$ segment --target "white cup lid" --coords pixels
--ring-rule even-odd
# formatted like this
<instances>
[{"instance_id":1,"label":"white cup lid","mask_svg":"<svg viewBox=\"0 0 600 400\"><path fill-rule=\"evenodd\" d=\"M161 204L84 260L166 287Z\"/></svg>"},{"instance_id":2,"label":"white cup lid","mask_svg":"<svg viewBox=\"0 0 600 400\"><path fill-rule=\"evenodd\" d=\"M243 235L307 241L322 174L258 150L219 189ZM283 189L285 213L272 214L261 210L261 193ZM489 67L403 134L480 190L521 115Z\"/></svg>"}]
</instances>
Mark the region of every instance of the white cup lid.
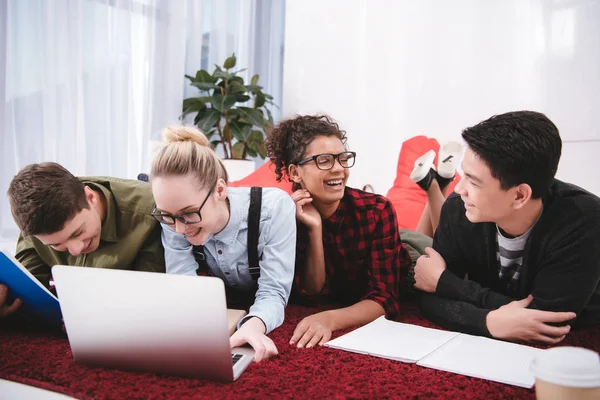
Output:
<instances>
[{"instance_id":1,"label":"white cup lid","mask_svg":"<svg viewBox=\"0 0 600 400\"><path fill-rule=\"evenodd\" d=\"M600 387L600 357L598 353L584 348L564 346L549 349L542 352L534 358L531 364L531 370L536 378L551 383L569 387L588 388Z\"/></svg>"}]
</instances>

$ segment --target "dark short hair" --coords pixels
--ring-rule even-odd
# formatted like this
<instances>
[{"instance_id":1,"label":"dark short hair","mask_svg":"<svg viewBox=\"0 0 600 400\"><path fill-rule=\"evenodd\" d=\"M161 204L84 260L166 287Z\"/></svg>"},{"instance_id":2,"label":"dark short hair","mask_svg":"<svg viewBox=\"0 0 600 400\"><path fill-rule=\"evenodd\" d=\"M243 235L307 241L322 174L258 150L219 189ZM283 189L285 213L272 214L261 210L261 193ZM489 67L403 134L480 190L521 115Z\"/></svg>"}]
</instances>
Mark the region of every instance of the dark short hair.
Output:
<instances>
[{"instance_id":1,"label":"dark short hair","mask_svg":"<svg viewBox=\"0 0 600 400\"><path fill-rule=\"evenodd\" d=\"M339 125L326 115L310 115L300 116L298 115L281 122L274 128L267 139L266 144L267 153L271 160L275 165L276 181L281 181L284 177L289 180L288 166L302 159L305 153L306 149L315 138L319 136L336 136L345 145L347 140L345 131L340 129ZM293 185L293 190L297 190L297 185Z\"/></svg>"},{"instance_id":2,"label":"dark short hair","mask_svg":"<svg viewBox=\"0 0 600 400\"><path fill-rule=\"evenodd\" d=\"M558 129L553 122L542 113L530 111L516 111L494 116L473 126L464 130L462 136L471 150L483 161L487 164L493 177L499 180L502 188L506 190L524 183L529 185L532 190L532 198L541 198L546 195L553 182L561 155L562 143Z\"/></svg>"},{"instance_id":3,"label":"dark short hair","mask_svg":"<svg viewBox=\"0 0 600 400\"><path fill-rule=\"evenodd\" d=\"M89 207L85 194L85 185L61 165L51 162L37 164L32 164L25 167L14 177L9 186L8 194L12 215L23 236L42 234L50 234L60 231L69 220L82 210Z\"/></svg>"}]
</instances>

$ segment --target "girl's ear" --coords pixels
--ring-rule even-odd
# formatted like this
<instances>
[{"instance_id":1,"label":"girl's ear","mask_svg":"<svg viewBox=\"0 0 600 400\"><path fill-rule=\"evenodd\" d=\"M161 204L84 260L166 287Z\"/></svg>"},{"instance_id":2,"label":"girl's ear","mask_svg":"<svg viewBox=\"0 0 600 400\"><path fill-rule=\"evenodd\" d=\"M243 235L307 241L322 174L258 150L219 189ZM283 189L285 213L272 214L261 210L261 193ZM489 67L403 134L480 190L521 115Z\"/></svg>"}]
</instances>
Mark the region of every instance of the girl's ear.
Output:
<instances>
[{"instance_id":1,"label":"girl's ear","mask_svg":"<svg viewBox=\"0 0 600 400\"><path fill-rule=\"evenodd\" d=\"M217 184L215 191L218 196L219 200L223 199L224 200L227 196L227 186L226 182L222 179L218 179Z\"/></svg>"},{"instance_id":2,"label":"girl's ear","mask_svg":"<svg viewBox=\"0 0 600 400\"><path fill-rule=\"evenodd\" d=\"M293 164L292 164L288 166L287 171L288 169L288 174L291 180L295 183L300 184L302 180L299 174L299 170L297 166Z\"/></svg>"}]
</instances>

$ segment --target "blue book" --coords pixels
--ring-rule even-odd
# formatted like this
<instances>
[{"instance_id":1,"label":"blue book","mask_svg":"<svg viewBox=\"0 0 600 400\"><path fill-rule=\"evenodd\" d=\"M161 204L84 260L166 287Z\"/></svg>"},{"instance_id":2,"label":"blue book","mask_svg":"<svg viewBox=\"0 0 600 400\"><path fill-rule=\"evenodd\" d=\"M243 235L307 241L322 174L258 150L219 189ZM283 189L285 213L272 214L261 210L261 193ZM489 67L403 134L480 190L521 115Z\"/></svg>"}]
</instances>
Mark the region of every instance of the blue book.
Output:
<instances>
[{"instance_id":1,"label":"blue book","mask_svg":"<svg viewBox=\"0 0 600 400\"><path fill-rule=\"evenodd\" d=\"M5 284L9 289L9 299L20 298L24 302L17 312L22 313L34 319L42 319L49 323L58 325L62 323L62 315L58 299L44 286L24 267L6 251L0 249L0 283Z\"/></svg>"}]
</instances>

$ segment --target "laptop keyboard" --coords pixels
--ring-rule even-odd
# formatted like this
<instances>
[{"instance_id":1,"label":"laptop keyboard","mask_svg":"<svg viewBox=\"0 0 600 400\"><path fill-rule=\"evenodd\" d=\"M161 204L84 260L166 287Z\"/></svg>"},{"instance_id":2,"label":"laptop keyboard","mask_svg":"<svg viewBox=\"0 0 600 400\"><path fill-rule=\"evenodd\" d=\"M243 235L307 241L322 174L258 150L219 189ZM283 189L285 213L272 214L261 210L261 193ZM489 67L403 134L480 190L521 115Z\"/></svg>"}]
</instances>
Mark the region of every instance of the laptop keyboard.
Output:
<instances>
[{"instance_id":1,"label":"laptop keyboard","mask_svg":"<svg viewBox=\"0 0 600 400\"><path fill-rule=\"evenodd\" d=\"M233 354L232 352L232 363L234 366L237 362L238 361L242 358L242 355L240 354Z\"/></svg>"}]
</instances>

